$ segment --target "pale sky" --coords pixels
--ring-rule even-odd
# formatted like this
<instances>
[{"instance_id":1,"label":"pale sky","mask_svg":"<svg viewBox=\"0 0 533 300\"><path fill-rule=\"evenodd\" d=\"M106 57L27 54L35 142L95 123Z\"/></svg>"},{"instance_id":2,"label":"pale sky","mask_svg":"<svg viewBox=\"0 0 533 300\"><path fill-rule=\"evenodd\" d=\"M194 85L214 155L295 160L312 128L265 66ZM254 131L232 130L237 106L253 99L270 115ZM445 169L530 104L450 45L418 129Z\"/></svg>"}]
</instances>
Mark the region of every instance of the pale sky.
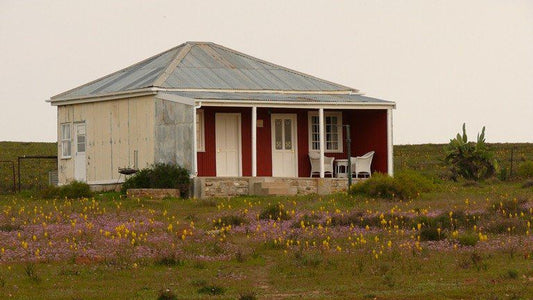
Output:
<instances>
[{"instance_id":1,"label":"pale sky","mask_svg":"<svg viewBox=\"0 0 533 300\"><path fill-rule=\"evenodd\" d=\"M44 101L50 97L118 70L187 41L211 41L268 61L360 90L368 96L397 102L397 108L394 112L394 144L445 143L459 131L463 122L467 122L467 131L472 138L485 124L488 142L533 142L533 1L433 1L429 0L411 1L142 1L135 0L121 1L44 1L0 0L0 141L56 141L56 109Z\"/></svg>"}]
</instances>

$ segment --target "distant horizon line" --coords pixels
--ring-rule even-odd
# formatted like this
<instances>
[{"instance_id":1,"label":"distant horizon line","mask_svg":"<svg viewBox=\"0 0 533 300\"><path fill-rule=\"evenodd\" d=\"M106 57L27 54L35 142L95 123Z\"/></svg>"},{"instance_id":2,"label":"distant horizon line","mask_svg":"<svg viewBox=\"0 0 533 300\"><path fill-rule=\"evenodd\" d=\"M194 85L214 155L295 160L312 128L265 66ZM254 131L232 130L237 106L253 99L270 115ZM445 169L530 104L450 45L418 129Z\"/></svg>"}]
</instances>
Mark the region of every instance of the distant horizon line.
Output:
<instances>
[{"instance_id":1,"label":"distant horizon line","mask_svg":"<svg viewBox=\"0 0 533 300\"><path fill-rule=\"evenodd\" d=\"M448 142L427 142L425 143L407 143L393 144L393 146L400 146L419 145L444 145L450 143ZM11 141L3 140L5 141L0 141L0 143L56 143L57 145L57 141ZM529 141L525 142L523 141L520 141L516 142L485 142L488 144L533 144L533 141Z\"/></svg>"}]
</instances>

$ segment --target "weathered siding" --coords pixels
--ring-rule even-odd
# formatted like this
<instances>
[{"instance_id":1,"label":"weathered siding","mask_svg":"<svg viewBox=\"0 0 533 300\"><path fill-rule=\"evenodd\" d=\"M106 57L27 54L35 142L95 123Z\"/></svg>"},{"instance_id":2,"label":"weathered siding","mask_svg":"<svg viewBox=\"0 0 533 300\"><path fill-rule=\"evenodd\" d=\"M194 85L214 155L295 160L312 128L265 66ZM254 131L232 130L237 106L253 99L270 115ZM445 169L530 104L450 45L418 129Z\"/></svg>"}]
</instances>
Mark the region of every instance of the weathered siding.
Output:
<instances>
[{"instance_id":1,"label":"weathered siding","mask_svg":"<svg viewBox=\"0 0 533 300\"><path fill-rule=\"evenodd\" d=\"M65 123L86 122L86 149L87 183L94 183L112 182L118 180L120 175L118 171L118 167L134 167L134 151L138 151L138 168L146 167L154 162L154 97L143 97L110 101L58 106L58 123L59 183L64 184L74 179L74 158L75 154L74 135L74 130L72 126L72 159L61 159L60 124Z\"/></svg>"},{"instance_id":2,"label":"weathered siding","mask_svg":"<svg viewBox=\"0 0 533 300\"><path fill-rule=\"evenodd\" d=\"M155 99L155 141L154 158L155 162L166 163L175 163L188 169L192 172L193 150L193 138L195 138L193 123L193 106L159 99Z\"/></svg>"}]
</instances>

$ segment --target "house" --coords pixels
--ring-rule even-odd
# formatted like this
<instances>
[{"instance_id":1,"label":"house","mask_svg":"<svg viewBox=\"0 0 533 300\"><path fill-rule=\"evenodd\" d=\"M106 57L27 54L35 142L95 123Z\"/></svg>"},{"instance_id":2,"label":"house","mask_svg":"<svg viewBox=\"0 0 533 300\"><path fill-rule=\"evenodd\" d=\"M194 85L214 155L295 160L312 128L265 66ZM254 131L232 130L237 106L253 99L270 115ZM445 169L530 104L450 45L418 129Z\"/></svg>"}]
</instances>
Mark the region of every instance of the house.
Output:
<instances>
[{"instance_id":1,"label":"house","mask_svg":"<svg viewBox=\"0 0 533 300\"><path fill-rule=\"evenodd\" d=\"M59 185L75 179L85 181L93 186L113 185L124 180L124 176L118 172L119 168L144 168L158 162L172 162L187 167L195 178L197 195L205 195L205 188L228 194L250 194L260 178L267 182L269 178L309 178L311 168L308 153L313 152L339 159L348 158L345 125L351 126L351 157L375 150L372 171L392 174L392 112L396 103L364 96L356 89L337 84L270 63L211 42L187 42L121 70L81 86L52 97L47 101L58 108L58 167ZM323 185L325 180L322 167L316 185Z\"/></svg>"}]
</instances>

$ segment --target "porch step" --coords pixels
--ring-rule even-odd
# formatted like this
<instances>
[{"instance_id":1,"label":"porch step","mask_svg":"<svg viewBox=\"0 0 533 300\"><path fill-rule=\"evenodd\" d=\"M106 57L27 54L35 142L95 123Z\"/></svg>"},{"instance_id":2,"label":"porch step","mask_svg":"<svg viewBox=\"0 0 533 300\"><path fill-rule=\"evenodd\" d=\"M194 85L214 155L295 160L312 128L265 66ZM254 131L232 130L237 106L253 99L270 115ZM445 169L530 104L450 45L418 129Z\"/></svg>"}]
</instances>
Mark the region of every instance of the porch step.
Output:
<instances>
[{"instance_id":1,"label":"porch step","mask_svg":"<svg viewBox=\"0 0 533 300\"><path fill-rule=\"evenodd\" d=\"M286 183L282 182L258 182L254 184L255 194L264 196L273 195L282 196L297 195L297 187L293 187Z\"/></svg>"}]
</instances>

